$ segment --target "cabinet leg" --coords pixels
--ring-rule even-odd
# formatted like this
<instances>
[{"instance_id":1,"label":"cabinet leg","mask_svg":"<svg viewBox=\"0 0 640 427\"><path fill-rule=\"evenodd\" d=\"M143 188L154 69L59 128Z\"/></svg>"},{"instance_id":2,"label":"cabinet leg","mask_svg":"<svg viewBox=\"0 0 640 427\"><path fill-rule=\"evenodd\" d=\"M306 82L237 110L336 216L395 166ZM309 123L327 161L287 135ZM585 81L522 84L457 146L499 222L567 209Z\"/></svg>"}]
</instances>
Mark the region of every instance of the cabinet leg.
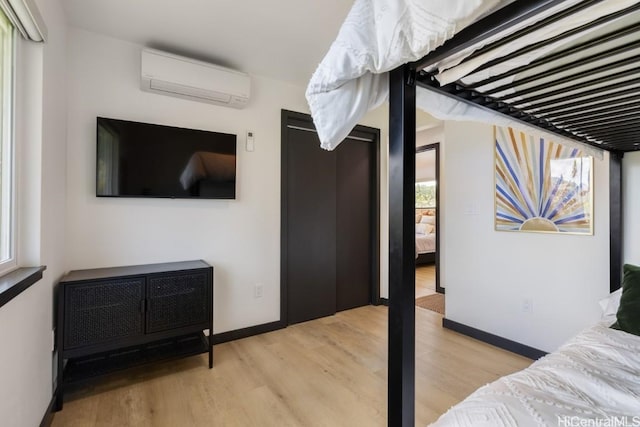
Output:
<instances>
[{"instance_id":1,"label":"cabinet leg","mask_svg":"<svg viewBox=\"0 0 640 427\"><path fill-rule=\"evenodd\" d=\"M213 340L211 336L209 336L209 369L212 369L213 367Z\"/></svg>"}]
</instances>

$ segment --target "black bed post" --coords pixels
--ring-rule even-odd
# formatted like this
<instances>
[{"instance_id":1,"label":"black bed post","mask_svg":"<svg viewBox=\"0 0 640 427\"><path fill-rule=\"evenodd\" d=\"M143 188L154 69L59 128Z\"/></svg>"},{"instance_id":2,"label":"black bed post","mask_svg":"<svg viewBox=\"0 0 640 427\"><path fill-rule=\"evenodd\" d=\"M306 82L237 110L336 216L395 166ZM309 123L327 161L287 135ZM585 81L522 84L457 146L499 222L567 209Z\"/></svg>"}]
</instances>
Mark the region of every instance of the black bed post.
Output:
<instances>
[{"instance_id":1,"label":"black bed post","mask_svg":"<svg viewBox=\"0 0 640 427\"><path fill-rule=\"evenodd\" d=\"M415 245L415 204L416 98L415 70L407 64L390 72L389 81L389 220L389 293L388 352L388 426L414 427L415 420Z\"/></svg>"},{"instance_id":2,"label":"black bed post","mask_svg":"<svg viewBox=\"0 0 640 427\"><path fill-rule=\"evenodd\" d=\"M610 152L609 159L609 164L610 230L610 291L612 292L620 288L621 284L622 264L622 236L623 214L622 209L623 205L622 184L622 164L623 152Z\"/></svg>"}]
</instances>

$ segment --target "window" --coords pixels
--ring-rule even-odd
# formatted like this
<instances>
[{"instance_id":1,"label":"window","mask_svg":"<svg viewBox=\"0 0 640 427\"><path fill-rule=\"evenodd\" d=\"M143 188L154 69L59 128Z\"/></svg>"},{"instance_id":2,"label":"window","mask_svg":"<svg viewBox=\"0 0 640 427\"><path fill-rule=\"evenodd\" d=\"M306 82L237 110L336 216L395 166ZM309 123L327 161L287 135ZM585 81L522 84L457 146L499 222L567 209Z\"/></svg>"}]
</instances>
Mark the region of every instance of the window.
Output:
<instances>
[{"instance_id":1,"label":"window","mask_svg":"<svg viewBox=\"0 0 640 427\"><path fill-rule=\"evenodd\" d=\"M436 208L436 181L424 181L422 182L417 182L415 185L415 203L416 208Z\"/></svg>"},{"instance_id":2,"label":"window","mask_svg":"<svg viewBox=\"0 0 640 427\"><path fill-rule=\"evenodd\" d=\"M16 265L15 254L14 175L13 122L13 81L14 59L14 28L0 8L0 273L5 272Z\"/></svg>"}]
</instances>

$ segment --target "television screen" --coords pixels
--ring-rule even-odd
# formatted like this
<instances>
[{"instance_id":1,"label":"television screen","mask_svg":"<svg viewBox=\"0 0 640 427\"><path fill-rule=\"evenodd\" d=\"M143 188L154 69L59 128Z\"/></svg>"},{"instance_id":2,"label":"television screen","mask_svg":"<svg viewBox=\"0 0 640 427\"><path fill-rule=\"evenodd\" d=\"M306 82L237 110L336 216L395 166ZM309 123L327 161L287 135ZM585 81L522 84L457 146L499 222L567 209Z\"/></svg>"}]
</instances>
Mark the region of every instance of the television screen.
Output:
<instances>
[{"instance_id":1,"label":"television screen","mask_svg":"<svg viewBox=\"0 0 640 427\"><path fill-rule=\"evenodd\" d=\"M97 117L97 142L96 195L103 197L143 197L235 199L236 167L236 135L142 123Z\"/></svg>"}]
</instances>

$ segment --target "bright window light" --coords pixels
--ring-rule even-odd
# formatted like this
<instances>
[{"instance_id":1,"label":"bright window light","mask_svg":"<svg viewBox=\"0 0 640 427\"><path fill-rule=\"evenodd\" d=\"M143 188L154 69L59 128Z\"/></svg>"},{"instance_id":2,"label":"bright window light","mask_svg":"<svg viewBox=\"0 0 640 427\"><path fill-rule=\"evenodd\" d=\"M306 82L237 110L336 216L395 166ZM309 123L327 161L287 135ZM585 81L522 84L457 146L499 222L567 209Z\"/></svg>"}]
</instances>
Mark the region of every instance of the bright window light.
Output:
<instances>
[{"instance_id":1,"label":"bright window light","mask_svg":"<svg viewBox=\"0 0 640 427\"><path fill-rule=\"evenodd\" d=\"M15 199L14 188L13 112L14 108L13 96L14 44L14 29L4 13L0 9L0 141L0 274L16 266L15 253L15 232L14 203Z\"/></svg>"},{"instance_id":2,"label":"bright window light","mask_svg":"<svg viewBox=\"0 0 640 427\"><path fill-rule=\"evenodd\" d=\"M415 187L415 198L416 208L436 208L436 181L435 180L429 181L416 182Z\"/></svg>"}]
</instances>

